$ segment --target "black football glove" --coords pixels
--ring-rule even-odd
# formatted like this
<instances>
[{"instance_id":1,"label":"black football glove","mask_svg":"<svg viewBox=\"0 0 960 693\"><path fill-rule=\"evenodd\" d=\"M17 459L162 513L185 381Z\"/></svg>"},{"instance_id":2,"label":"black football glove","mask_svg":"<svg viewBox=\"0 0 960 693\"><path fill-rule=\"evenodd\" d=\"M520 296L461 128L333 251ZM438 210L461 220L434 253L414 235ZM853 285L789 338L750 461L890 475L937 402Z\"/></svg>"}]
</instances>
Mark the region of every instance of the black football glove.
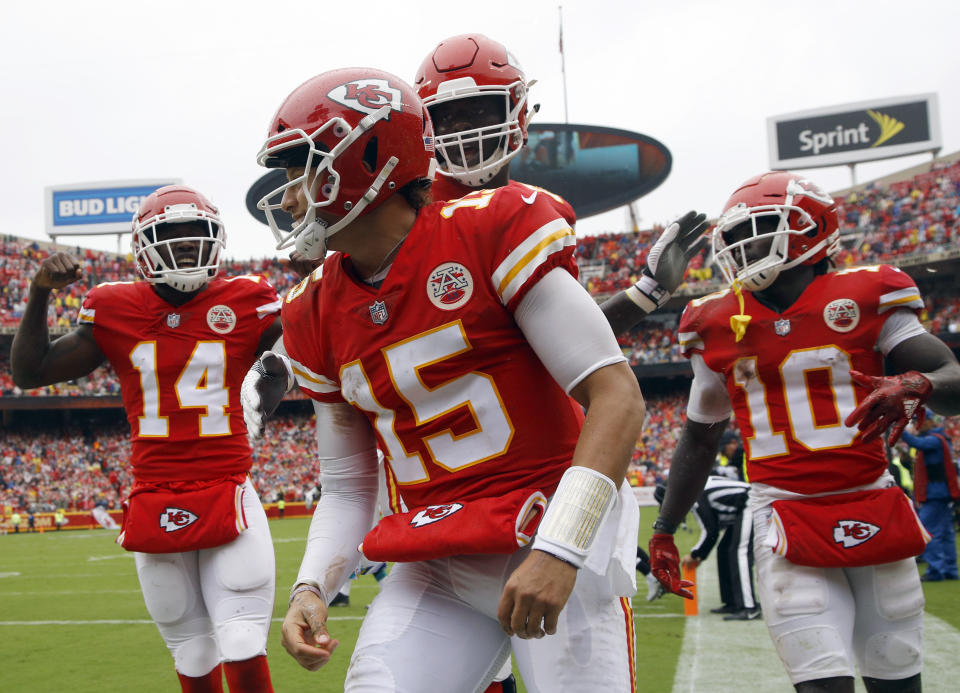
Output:
<instances>
[{"instance_id":1,"label":"black football glove","mask_svg":"<svg viewBox=\"0 0 960 693\"><path fill-rule=\"evenodd\" d=\"M649 314L664 305L683 280L687 265L692 257L704 247L708 239L704 234L707 227L705 214L691 210L668 226L661 234L648 254L647 261L639 281L627 290L628 296L639 306Z\"/></svg>"},{"instance_id":2,"label":"black football glove","mask_svg":"<svg viewBox=\"0 0 960 693\"><path fill-rule=\"evenodd\" d=\"M286 392L293 388L295 381L288 357L267 350L254 363L245 376L241 386L241 404L249 438L251 442L263 434L265 419L273 414Z\"/></svg>"}]
</instances>

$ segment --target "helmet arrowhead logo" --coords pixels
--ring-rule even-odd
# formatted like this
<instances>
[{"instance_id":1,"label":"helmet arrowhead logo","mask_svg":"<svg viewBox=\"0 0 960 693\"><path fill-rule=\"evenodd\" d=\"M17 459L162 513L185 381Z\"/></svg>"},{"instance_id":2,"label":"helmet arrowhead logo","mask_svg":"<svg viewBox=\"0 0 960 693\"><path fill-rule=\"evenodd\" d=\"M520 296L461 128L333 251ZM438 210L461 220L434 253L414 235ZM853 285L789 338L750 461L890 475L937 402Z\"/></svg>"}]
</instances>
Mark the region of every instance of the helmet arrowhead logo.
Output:
<instances>
[{"instance_id":1,"label":"helmet arrowhead logo","mask_svg":"<svg viewBox=\"0 0 960 693\"><path fill-rule=\"evenodd\" d=\"M390 106L391 110L402 111L402 94L400 90L390 85L386 79L369 78L367 79L360 79L336 86L327 95L330 99L350 108L371 115L385 106Z\"/></svg>"}]
</instances>

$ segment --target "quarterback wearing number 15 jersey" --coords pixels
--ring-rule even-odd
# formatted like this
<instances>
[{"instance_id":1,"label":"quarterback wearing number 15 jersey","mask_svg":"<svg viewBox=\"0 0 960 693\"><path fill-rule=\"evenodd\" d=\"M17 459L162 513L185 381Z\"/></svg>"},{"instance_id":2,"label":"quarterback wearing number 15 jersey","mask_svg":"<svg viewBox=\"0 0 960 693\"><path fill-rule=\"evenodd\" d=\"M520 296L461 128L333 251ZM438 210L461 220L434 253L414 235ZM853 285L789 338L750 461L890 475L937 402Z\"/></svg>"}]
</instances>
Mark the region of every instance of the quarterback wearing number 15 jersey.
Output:
<instances>
[{"instance_id":1,"label":"quarterback wearing number 15 jersey","mask_svg":"<svg viewBox=\"0 0 960 693\"><path fill-rule=\"evenodd\" d=\"M516 183L503 188L479 191L449 203L437 203L422 209L382 284L377 288L357 279L343 253L336 253L288 294L283 306L284 341L300 388L315 400L328 403L347 402L366 414L388 459L391 481L397 483L407 507L492 496L515 489L537 488L551 495L572 458L582 418L528 345L512 314L529 289L549 271L558 267L576 276L574 232L547 194Z\"/></svg>"},{"instance_id":2,"label":"quarterback wearing number 15 jersey","mask_svg":"<svg viewBox=\"0 0 960 693\"><path fill-rule=\"evenodd\" d=\"M889 318L901 309L920 310L924 302L910 277L894 267L883 265L856 268L817 276L791 307L779 314L760 303L750 292L743 292L743 313L751 316L743 339L737 342L729 320L740 312L737 295L729 289L689 302L678 327L681 352L689 358L698 354L716 377L723 379L744 440L749 480L797 493L822 493L858 487L874 482L886 469L881 439L862 444L858 431L842 423L868 392L851 382L850 369L872 374L882 372L883 348L887 352L898 341L923 331L919 324L897 335L884 328Z\"/></svg>"},{"instance_id":3,"label":"quarterback wearing number 15 jersey","mask_svg":"<svg viewBox=\"0 0 960 693\"><path fill-rule=\"evenodd\" d=\"M260 338L273 322L281 302L272 286L258 275L213 279L204 290L179 307L162 300L148 282L121 282L100 284L87 294L78 317L78 323L92 325L96 342L113 367L121 383L122 398L131 429L133 471L138 482L194 481L248 472L251 461L239 394L247 364L254 360Z\"/></svg>"}]
</instances>

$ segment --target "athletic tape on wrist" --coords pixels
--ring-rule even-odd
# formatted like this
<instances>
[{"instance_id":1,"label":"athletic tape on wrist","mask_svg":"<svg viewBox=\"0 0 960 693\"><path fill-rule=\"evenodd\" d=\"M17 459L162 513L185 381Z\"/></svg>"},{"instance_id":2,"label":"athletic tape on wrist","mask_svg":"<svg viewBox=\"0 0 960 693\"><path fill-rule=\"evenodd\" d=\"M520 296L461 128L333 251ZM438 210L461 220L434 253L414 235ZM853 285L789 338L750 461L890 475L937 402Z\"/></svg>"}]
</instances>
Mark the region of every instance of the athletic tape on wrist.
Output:
<instances>
[{"instance_id":1,"label":"athletic tape on wrist","mask_svg":"<svg viewBox=\"0 0 960 693\"><path fill-rule=\"evenodd\" d=\"M664 305L670 299L670 293L663 288L651 275L643 274L639 280L625 291L627 297L648 314L653 312Z\"/></svg>"},{"instance_id":2,"label":"athletic tape on wrist","mask_svg":"<svg viewBox=\"0 0 960 693\"><path fill-rule=\"evenodd\" d=\"M610 511L617 496L617 487L611 479L595 470L580 466L572 466L565 472L541 522L532 548L546 552L581 568L603 521Z\"/></svg>"}]
</instances>

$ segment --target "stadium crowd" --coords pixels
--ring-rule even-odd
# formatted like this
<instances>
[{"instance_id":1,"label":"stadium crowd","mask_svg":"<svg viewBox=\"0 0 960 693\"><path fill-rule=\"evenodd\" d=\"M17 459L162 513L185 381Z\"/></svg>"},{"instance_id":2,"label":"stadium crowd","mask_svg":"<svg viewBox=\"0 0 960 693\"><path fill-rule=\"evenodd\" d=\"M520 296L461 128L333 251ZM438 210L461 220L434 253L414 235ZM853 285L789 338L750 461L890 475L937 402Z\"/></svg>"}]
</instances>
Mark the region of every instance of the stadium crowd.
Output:
<instances>
[{"instance_id":1,"label":"stadium crowd","mask_svg":"<svg viewBox=\"0 0 960 693\"><path fill-rule=\"evenodd\" d=\"M114 510L129 491L133 479L126 466L130 454L129 429L124 421L114 425L90 427L71 426L62 431L38 433L36 428L6 430L0 461L0 507L32 509L36 512L50 512L59 507L68 510L90 510L99 502ZM287 501L303 501L306 493L317 484L320 469L312 451L315 446L312 411L297 411L279 416L268 423L266 435L255 443L251 476L264 502L272 502L282 497ZM634 453L629 479L632 485L653 485L666 479L665 461L669 461L683 422L686 394L673 394L668 396L648 398L648 417Z\"/></svg>"},{"instance_id":2,"label":"stadium crowd","mask_svg":"<svg viewBox=\"0 0 960 693\"><path fill-rule=\"evenodd\" d=\"M86 510L101 502L114 509L126 493L132 478L124 465L130 453L127 424L121 421L114 426L91 428L71 427L61 433L6 430L0 458L0 505L48 511L58 508ZM871 184L841 201L844 247L837 261L842 266L891 261L894 257L952 249L958 243L956 222L960 217L960 160L888 186ZM303 500L305 492L315 486L318 470L314 456L302 452L313 448L312 413L289 413L270 423L269 434L254 448L254 482L265 500ZM644 265L647 251L663 227L643 231L582 237L578 242L578 256L588 290L599 298L632 285ZM628 477L633 485L649 485L661 482L683 423L685 393L649 398L649 413ZM0 328L14 328L23 314L30 277L54 245L5 236L0 243ZM85 277L57 294L49 309L48 324L52 329L69 329L88 290L100 282L130 280L136 275L131 257L77 247L71 250L85 261ZM676 314L649 321L618 340L632 365L683 361L675 342ZM117 381L108 365L77 381L23 392L13 384L9 371L9 344L0 345L0 396L99 396L120 394ZM283 294L299 279L284 260L227 260L220 268L225 275L262 274ZM922 321L933 334L960 332L960 295L929 293ZM711 266L704 266L705 252L691 262L688 284L709 283L713 277ZM960 421L950 422L951 440L960 441Z\"/></svg>"},{"instance_id":3,"label":"stadium crowd","mask_svg":"<svg viewBox=\"0 0 960 693\"><path fill-rule=\"evenodd\" d=\"M870 184L863 191L851 193L840 202L839 213L844 226L845 248L837 259L840 266L885 263L898 256L930 253L955 248L958 238L956 221L960 216L960 160L948 165L935 164L932 171L914 177L910 180L893 183L888 186Z\"/></svg>"}]
</instances>

